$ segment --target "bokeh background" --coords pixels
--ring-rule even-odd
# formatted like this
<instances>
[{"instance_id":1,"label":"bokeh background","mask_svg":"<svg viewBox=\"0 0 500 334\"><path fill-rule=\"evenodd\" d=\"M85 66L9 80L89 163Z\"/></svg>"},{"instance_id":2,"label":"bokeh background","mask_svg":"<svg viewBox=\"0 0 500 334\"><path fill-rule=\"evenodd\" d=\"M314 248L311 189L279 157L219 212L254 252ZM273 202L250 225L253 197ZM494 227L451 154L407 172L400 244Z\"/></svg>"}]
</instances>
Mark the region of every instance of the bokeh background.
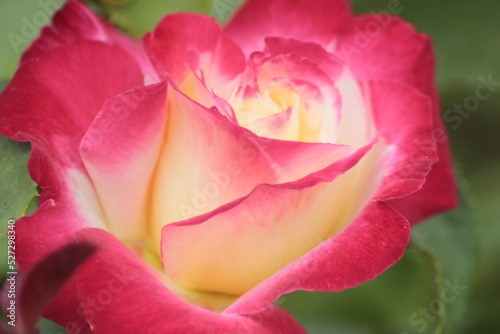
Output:
<instances>
[{"instance_id":1,"label":"bokeh background","mask_svg":"<svg viewBox=\"0 0 500 334\"><path fill-rule=\"evenodd\" d=\"M428 34L433 38L437 56L437 75L442 107L452 144L461 191L461 204L459 208L422 224L413 231L412 241L403 259L375 280L341 293L298 292L283 296L277 303L291 312L310 333L376 334L444 333L477 334L500 333L500 145L500 19L500 2L493 0L350 0L356 13L382 12L397 4L401 11L399 15L415 26L418 31ZM93 0L88 2L97 12L106 17L130 35L138 38L145 32L153 29L157 21L166 13L180 11L193 11L212 15L223 23L243 0ZM50 14L62 4L63 0L0 0L0 91L8 83L16 69L18 60L22 52L37 35L40 27L48 23ZM25 164L30 148L3 141L0 146L0 212L1 216L0 273L4 276L6 259L5 230L8 219L14 219L33 209L18 202L23 189L29 185ZM39 325L43 333L64 333L64 329L42 318ZM476 90L485 80L493 82L490 96L479 99ZM465 104L469 107L463 115L455 111Z\"/></svg>"}]
</instances>

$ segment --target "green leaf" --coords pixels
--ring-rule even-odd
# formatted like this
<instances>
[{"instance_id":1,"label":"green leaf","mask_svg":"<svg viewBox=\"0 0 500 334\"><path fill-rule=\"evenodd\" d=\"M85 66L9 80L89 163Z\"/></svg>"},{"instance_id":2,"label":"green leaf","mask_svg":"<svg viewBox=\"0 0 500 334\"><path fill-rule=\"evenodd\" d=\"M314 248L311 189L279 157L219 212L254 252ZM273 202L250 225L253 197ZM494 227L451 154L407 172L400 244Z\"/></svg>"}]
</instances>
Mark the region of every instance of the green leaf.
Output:
<instances>
[{"instance_id":1,"label":"green leaf","mask_svg":"<svg viewBox=\"0 0 500 334\"><path fill-rule=\"evenodd\" d=\"M37 323L36 328L40 329L42 334L64 334L66 333L63 327L50 320L41 317L39 321Z\"/></svg>"},{"instance_id":2,"label":"green leaf","mask_svg":"<svg viewBox=\"0 0 500 334\"><path fill-rule=\"evenodd\" d=\"M0 79L0 93L4 90L7 85L7 83Z\"/></svg>"},{"instance_id":3,"label":"green leaf","mask_svg":"<svg viewBox=\"0 0 500 334\"><path fill-rule=\"evenodd\" d=\"M472 193L476 195L474 203L478 218L479 252L480 258L478 261L478 271L472 291L471 301L466 318L466 323L463 330L459 333L475 334L476 333L497 333L500 326L500 302L500 290L497 283L500 282L500 267L499 263L500 245L498 238L500 234L500 225L499 223L500 211L499 205L500 201L500 192L498 188L498 184L491 180L500 180L500 161L489 165L488 168L476 169L476 175L470 179Z\"/></svg>"},{"instance_id":4,"label":"green leaf","mask_svg":"<svg viewBox=\"0 0 500 334\"><path fill-rule=\"evenodd\" d=\"M27 163L30 153L30 146L28 143L16 142L0 135L0 267L1 279L7 271L7 230L9 220L15 220L24 215L30 203L37 194L36 184L31 179L28 173L27 167Z\"/></svg>"},{"instance_id":5,"label":"green leaf","mask_svg":"<svg viewBox=\"0 0 500 334\"><path fill-rule=\"evenodd\" d=\"M221 23L225 23L231 16L240 6L245 0L215 0L211 11L211 15L215 18Z\"/></svg>"},{"instance_id":6,"label":"green leaf","mask_svg":"<svg viewBox=\"0 0 500 334\"><path fill-rule=\"evenodd\" d=\"M441 287L439 304L444 308L444 317L442 323L442 329L439 333L447 334L454 333L461 323L467 308L477 262L478 252L477 243L476 225L466 198L463 194L460 199L462 204L455 210L432 219L414 228L412 238L413 246L430 252L435 258L435 264L441 273L437 278L437 284Z\"/></svg>"},{"instance_id":7,"label":"green leaf","mask_svg":"<svg viewBox=\"0 0 500 334\"><path fill-rule=\"evenodd\" d=\"M16 219L24 215L28 206L32 200L37 194L36 184L32 181L28 173L27 167L27 163L30 153L30 143L17 142L5 137L0 136L0 150L1 154L0 159L0 221L5 222L11 219Z\"/></svg>"},{"instance_id":8,"label":"green leaf","mask_svg":"<svg viewBox=\"0 0 500 334\"><path fill-rule=\"evenodd\" d=\"M104 12L108 14L110 21L122 28L132 35L138 38L148 31L152 31L160 20L167 14L177 12L195 12L209 14L213 0L185 0L181 1L161 0L101 0L101 2Z\"/></svg>"},{"instance_id":9,"label":"green leaf","mask_svg":"<svg viewBox=\"0 0 500 334\"><path fill-rule=\"evenodd\" d=\"M64 1L58 0L47 0L43 1L23 0L1 0L0 5L0 43L0 79L7 81L11 79L17 67L19 59L23 51L27 48L34 38L38 36L40 28L50 23L50 19L54 11L59 8Z\"/></svg>"}]
</instances>

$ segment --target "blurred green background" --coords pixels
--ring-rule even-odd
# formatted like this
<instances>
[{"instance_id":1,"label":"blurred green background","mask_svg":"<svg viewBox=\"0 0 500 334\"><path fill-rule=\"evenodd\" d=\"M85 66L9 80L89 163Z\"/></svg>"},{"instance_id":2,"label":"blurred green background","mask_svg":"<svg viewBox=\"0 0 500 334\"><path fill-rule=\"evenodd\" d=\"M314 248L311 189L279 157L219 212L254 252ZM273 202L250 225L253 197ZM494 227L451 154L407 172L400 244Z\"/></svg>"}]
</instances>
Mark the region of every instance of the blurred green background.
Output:
<instances>
[{"instance_id":1,"label":"blurred green background","mask_svg":"<svg viewBox=\"0 0 500 334\"><path fill-rule=\"evenodd\" d=\"M493 93L488 98L481 100L465 118L453 110L456 106L473 101L477 88L485 78L500 83L500 2L492 0L473 1L459 0L351 0L356 13L378 12L386 10L396 2L402 10L400 15L415 26L417 30L432 36L438 59L438 82L441 95L442 110L449 116L444 120L448 127L462 190L462 203L458 209L425 222L414 230L411 243L403 259L378 278L359 287L338 293L298 292L283 296L277 303L291 312L310 333L376 334L443 333L477 334L500 333L500 241L500 158L497 134L500 123L500 84L492 87ZM210 14L223 23L243 0L186 0L182 1L162 0L93 0L88 2L94 9L130 34L137 37L150 30L165 13L179 11L195 11ZM49 13L63 2L59 0L0 0L0 90L4 88L14 73L20 55L38 33L38 29L49 22ZM29 205L36 196L36 188L27 175L25 163L29 153L29 147L1 139L0 146L1 189L0 202L1 223L3 232L8 219L14 219L33 209ZM42 333L64 333L63 329L46 320L39 323ZM1 269L5 270L5 239L0 246Z\"/></svg>"}]
</instances>

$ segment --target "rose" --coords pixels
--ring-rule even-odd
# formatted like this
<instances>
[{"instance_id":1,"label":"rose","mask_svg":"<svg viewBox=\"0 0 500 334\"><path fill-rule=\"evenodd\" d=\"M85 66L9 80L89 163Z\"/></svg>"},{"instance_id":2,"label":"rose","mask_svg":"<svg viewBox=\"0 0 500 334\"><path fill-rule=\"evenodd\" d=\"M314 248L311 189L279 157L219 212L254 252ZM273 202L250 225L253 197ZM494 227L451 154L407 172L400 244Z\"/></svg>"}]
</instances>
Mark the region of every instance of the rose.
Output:
<instances>
[{"instance_id":1,"label":"rose","mask_svg":"<svg viewBox=\"0 0 500 334\"><path fill-rule=\"evenodd\" d=\"M455 191L447 140L439 117L434 79L434 60L430 41L398 18L379 15L353 17L345 0L318 1L250 0L222 30L214 20L198 14L176 14L165 17L154 31L143 38L143 47L124 37L78 2L70 0L22 57L18 72L0 97L1 133L17 140L31 141L33 151L29 165L31 175L41 188L40 208L32 215L17 221L20 269L30 270L48 254L75 240L96 242L101 249L75 273L44 315L65 326L69 333L121 333L144 332L290 333L303 331L285 312L271 305L280 295L297 289L337 291L354 286L377 276L400 258L408 242L410 224L455 206Z\"/></svg>"}]
</instances>

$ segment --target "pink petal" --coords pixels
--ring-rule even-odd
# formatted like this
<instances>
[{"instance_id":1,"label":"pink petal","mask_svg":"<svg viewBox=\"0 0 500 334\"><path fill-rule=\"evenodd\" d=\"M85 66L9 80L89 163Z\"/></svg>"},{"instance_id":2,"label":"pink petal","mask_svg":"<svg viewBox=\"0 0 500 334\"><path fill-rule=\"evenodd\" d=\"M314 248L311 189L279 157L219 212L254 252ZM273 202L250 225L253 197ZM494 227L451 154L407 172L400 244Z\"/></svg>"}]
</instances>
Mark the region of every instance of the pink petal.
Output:
<instances>
[{"instance_id":1,"label":"pink petal","mask_svg":"<svg viewBox=\"0 0 500 334\"><path fill-rule=\"evenodd\" d=\"M95 188L108 223L111 232L122 241L137 241L145 239L148 229L149 194L153 175L164 140L167 115L166 94L167 84L163 83L138 88L120 95L107 101L83 138L80 149L83 162Z\"/></svg>"},{"instance_id":2,"label":"pink petal","mask_svg":"<svg viewBox=\"0 0 500 334\"><path fill-rule=\"evenodd\" d=\"M323 242L308 253L280 270L244 295L224 312L226 314L254 312L264 309L283 294L297 290L326 291L339 291L353 287L376 277L397 261L403 254L409 240L410 231L408 222L390 207L380 202L372 201L353 222L337 235Z\"/></svg>"},{"instance_id":3,"label":"pink petal","mask_svg":"<svg viewBox=\"0 0 500 334\"><path fill-rule=\"evenodd\" d=\"M263 118L259 119L245 126L257 135L270 138L284 140L291 138L300 138L300 130L299 117L297 108L291 107L279 113ZM257 115L261 115L258 112Z\"/></svg>"},{"instance_id":4,"label":"pink petal","mask_svg":"<svg viewBox=\"0 0 500 334\"><path fill-rule=\"evenodd\" d=\"M96 226L104 228L104 220L96 194L80 159L79 148L82 137L107 99L142 84L143 78L139 67L127 54L118 48L94 41L80 41L51 50L39 56L36 61L23 62L9 86L5 89L0 97L0 114L1 134L15 139L29 140L32 144L32 153L29 163L29 170L33 179L42 189L39 209L31 216L23 218L16 223L18 232L17 243L21 251L16 255L21 270L28 270L45 256L54 251L71 240L73 231L86 226ZM52 312L59 314L63 317L77 321L78 315L64 304L58 304L57 308L51 308ZM73 290L65 286L60 294L76 297Z\"/></svg>"},{"instance_id":5,"label":"pink petal","mask_svg":"<svg viewBox=\"0 0 500 334\"><path fill-rule=\"evenodd\" d=\"M78 302L71 305L71 309L84 315L94 334L109 333L213 333L275 333L279 332L294 333L304 333L303 329L285 312L273 306L254 314L242 315L222 315L196 307L182 300L167 289L155 274L109 233L96 229L83 229L76 234L78 240L87 240L99 244L101 249L83 267L79 268L72 280L79 297ZM51 318L66 326L67 333L73 334L80 333L81 326L76 322L60 321L57 316Z\"/></svg>"},{"instance_id":6,"label":"pink petal","mask_svg":"<svg viewBox=\"0 0 500 334\"><path fill-rule=\"evenodd\" d=\"M43 28L40 37L36 39L22 56L21 63L34 59L55 48L83 40L92 40L105 42L110 45L116 45L129 54L138 63L142 70L144 75L148 81L157 81L157 76L146 54L142 49L139 43L125 36L105 21L94 14L89 8L79 1L75 0L70 0L58 11L54 14L52 25Z\"/></svg>"},{"instance_id":7,"label":"pink petal","mask_svg":"<svg viewBox=\"0 0 500 334\"><path fill-rule=\"evenodd\" d=\"M304 58L308 60L323 71L328 76L330 80L335 81L342 73L344 64L330 53L325 50L321 45L315 43L303 42L289 38L277 37L268 37L264 40L266 45L265 52L274 57L281 55L295 54L301 58Z\"/></svg>"},{"instance_id":8,"label":"pink petal","mask_svg":"<svg viewBox=\"0 0 500 334\"><path fill-rule=\"evenodd\" d=\"M142 76L138 67L130 57L118 48L93 41L81 41L49 51L35 61L23 63L10 84L0 96L0 119L2 126L1 133L17 140L21 139L16 134L20 133L22 140L29 140L32 144L33 152L29 166L30 173L34 181L42 188L41 203L51 200L56 200L59 207L63 202L71 208L70 216L77 214L81 217L85 217L91 226L102 226L99 204L80 158L79 147L82 138L103 104L107 99L142 83Z\"/></svg>"},{"instance_id":9,"label":"pink petal","mask_svg":"<svg viewBox=\"0 0 500 334\"><path fill-rule=\"evenodd\" d=\"M337 36L351 22L351 11L347 1L339 0L319 0L315 1L299 0L294 1L284 0L271 1L263 0L250 0L244 4L232 18L224 31L237 42L248 57L253 51L264 50L264 39L269 36L290 37L301 41L314 42L325 46L335 42Z\"/></svg>"},{"instance_id":10,"label":"pink petal","mask_svg":"<svg viewBox=\"0 0 500 334\"><path fill-rule=\"evenodd\" d=\"M396 82L413 87L431 98L432 106L431 116L433 120L433 131L434 140L437 146L439 161L432 165L432 169L427 176L427 181L420 190L404 198L389 202L399 210L414 224L432 215L455 207L457 202L456 191L449 145L439 111L439 105L435 80L435 65L434 52L429 37L417 33L409 24L396 17L366 15L357 18L350 32L345 34L337 46L335 53L338 57L346 61L356 76L362 80L379 80ZM372 34L367 39L361 32Z\"/></svg>"},{"instance_id":11,"label":"pink petal","mask_svg":"<svg viewBox=\"0 0 500 334\"><path fill-rule=\"evenodd\" d=\"M245 60L238 46L221 32L221 28L215 20L206 16L196 14L179 13L166 16L157 26L154 32L146 34L143 38L143 42L159 72L171 77L177 85L181 85L186 78L194 71L204 82L208 88L223 97L228 98L231 91L231 82L244 70Z\"/></svg>"},{"instance_id":12,"label":"pink petal","mask_svg":"<svg viewBox=\"0 0 500 334\"><path fill-rule=\"evenodd\" d=\"M436 137L436 129L442 129L441 121L436 125L436 113L432 110L436 100L424 97L415 91L400 85L379 82L371 84L372 100L376 121L384 134L389 142L394 144L396 148L389 163L393 171L383 182L383 186L377 197L379 200L384 199L399 211L413 223L417 222L432 215L454 207L457 201L455 192L453 172L449 155L449 148L446 137Z\"/></svg>"},{"instance_id":13,"label":"pink petal","mask_svg":"<svg viewBox=\"0 0 500 334\"><path fill-rule=\"evenodd\" d=\"M333 81L342 71L342 65L318 45L303 43L294 40L277 38L270 38L265 41L268 45L266 52L255 52L251 55L249 65L237 92L230 100L240 123L258 134L273 138L296 140L307 142L327 142L334 143L337 135L337 130L340 120L341 99ZM279 108L280 113L269 115L268 109ZM286 122L279 121L280 117L285 117ZM290 105L292 99L296 100L294 105Z\"/></svg>"},{"instance_id":14,"label":"pink petal","mask_svg":"<svg viewBox=\"0 0 500 334\"><path fill-rule=\"evenodd\" d=\"M54 49L37 58L37 61L26 62L21 65L9 86L0 94L0 120L2 125L1 133L19 141L18 132L51 143L46 148L60 159L60 163L65 166L79 166L78 148L82 137L106 100L113 96L142 84L142 77L139 67L128 55L116 47L109 46L101 42L91 41L81 41Z\"/></svg>"},{"instance_id":15,"label":"pink petal","mask_svg":"<svg viewBox=\"0 0 500 334\"><path fill-rule=\"evenodd\" d=\"M88 206L99 209L93 190L81 161L79 151L80 141L103 104L108 98L141 84L142 76L138 67L129 56L119 49L94 41L82 41L58 48L46 53L35 61L23 63L10 84L0 96L0 118L2 126L1 133L17 140L21 139L16 134L21 133L22 139L32 141L33 153L30 163L30 173L35 182L42 188L41 203L53 199L66 201L72 207L80 206L80 213L91 220L97 220L90 217L95 211ZM87 198L80 197L88 194Z\"/></svg>"},{"instance_id":16,"label":"pink petal","mask_svg":"<svg viewBox=\"0 0 500 334\"><path fill-rule=\"evenodd\" d=\"M406 196L420 189L426 180L426 176L437 159L436 145L432 133L432 108L431 101L428 97L413 89L402 85L379 81L370 83L369 88L373 115L379 134L388 147L387 152L382 162L386 171L381 186L378 190L375 198L382 201Z\"/></svg>"},{"instance_id":17,"label":"pink petal","mask_svg":"<svg viewBox=\"0 0 500 334\"><path fill-rule=\"evenodd\" d=\"M370 145L334 162L322 170L294 182L277 185L259 185L248 195L210 213L180 223L168 225L163 228L162 243L162 255L165 271L173 282L187 288L236 295L241 295L258 283L276 271L309 251L321 241L338 232L352 220L370 197L361 200L362 194L356 194L360 207L343 199L348 196L349 189L344 188L343 180L336 183L335 179L349 170L370 150Z\"/></svg>"}]
</instances>

